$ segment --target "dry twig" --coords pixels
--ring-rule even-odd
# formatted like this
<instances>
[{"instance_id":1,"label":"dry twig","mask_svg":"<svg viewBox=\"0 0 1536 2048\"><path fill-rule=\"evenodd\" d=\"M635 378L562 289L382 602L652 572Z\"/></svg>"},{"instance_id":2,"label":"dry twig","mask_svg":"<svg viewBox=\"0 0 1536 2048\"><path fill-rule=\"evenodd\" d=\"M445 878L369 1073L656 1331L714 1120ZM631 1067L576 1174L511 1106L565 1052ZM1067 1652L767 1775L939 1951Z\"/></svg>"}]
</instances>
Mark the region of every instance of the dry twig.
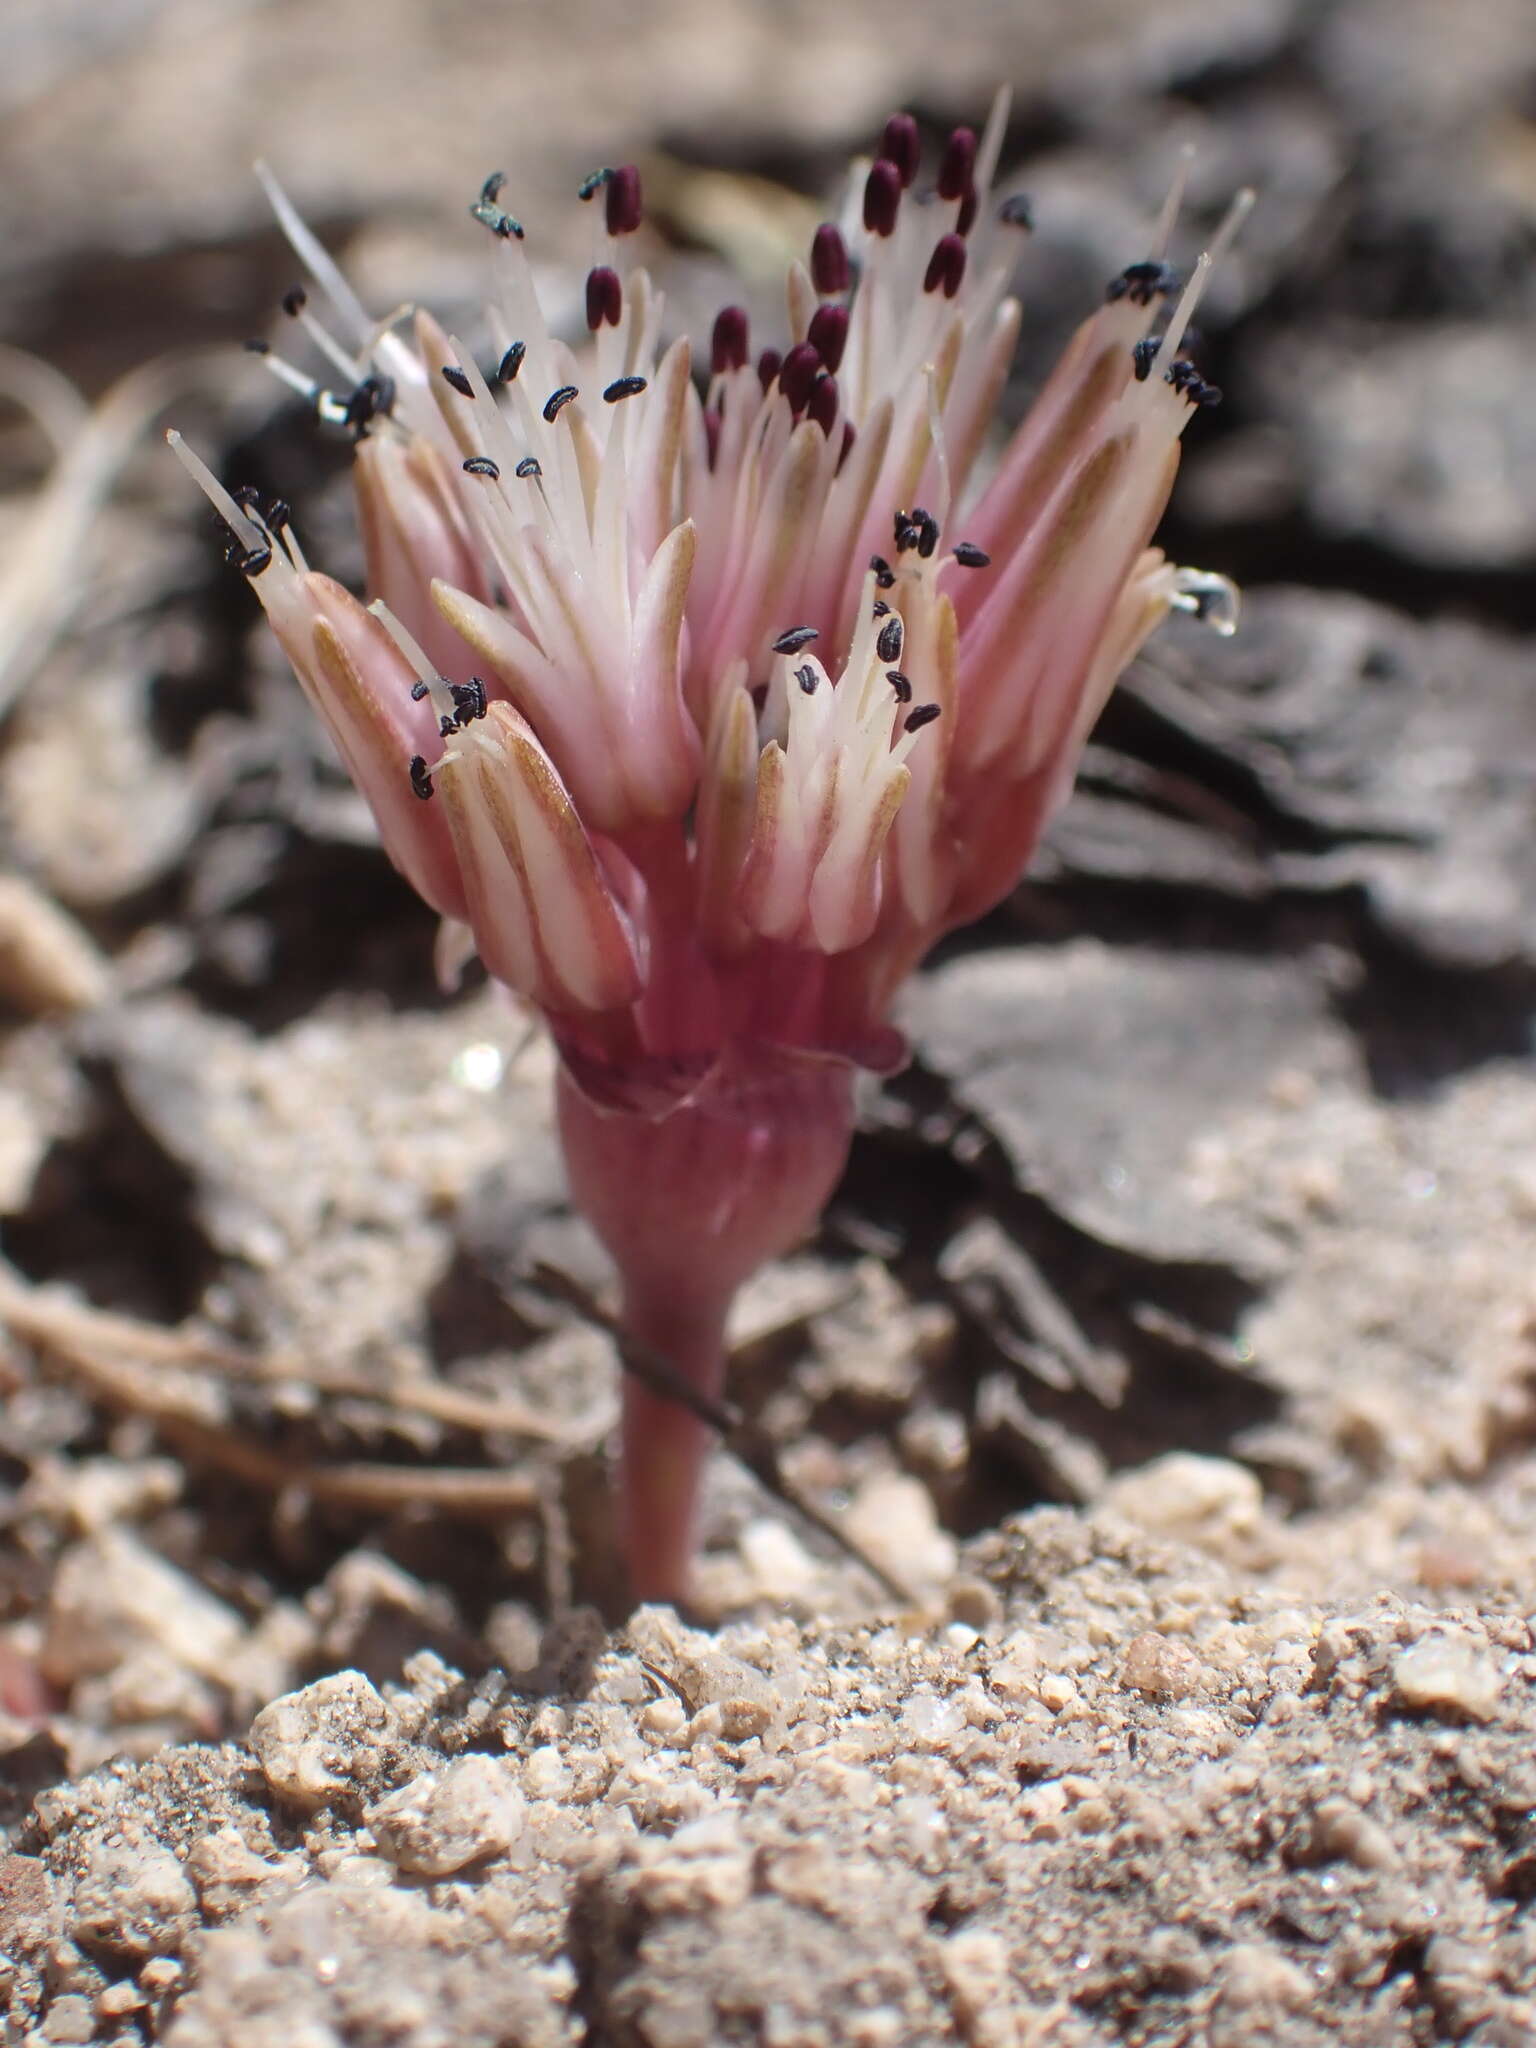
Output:
<instances>
[{"instance_id":1,"label":"dry twig","mask_svg":"<svg viewBox=\"0 0 1536 2048\"><path fill-rule=\"evenodd\" d=\"M47 1297L0 1273L0 1320L11 1332L70 1368L98 1399L151 1423L163 1440L191 1462L210 1465L262 1490L366 1512L418 1507L473 1517L538 1513L539 1487L528 1475L480 1468L417 1467L360 1461L327 1464L303 1463L256 1443L220 1420L208 1385L184 1378L189 1367L210 1365L268 1379L309 1378L291 1365L281 1372L195 1333L163 1329L125 1317ZM507 1427L504 1405L485 1401L479 1411L495 1414L495 1427ZM355 1389L388 1406L391 1396L359 1380Z\"/></svg>"}]
</instances>

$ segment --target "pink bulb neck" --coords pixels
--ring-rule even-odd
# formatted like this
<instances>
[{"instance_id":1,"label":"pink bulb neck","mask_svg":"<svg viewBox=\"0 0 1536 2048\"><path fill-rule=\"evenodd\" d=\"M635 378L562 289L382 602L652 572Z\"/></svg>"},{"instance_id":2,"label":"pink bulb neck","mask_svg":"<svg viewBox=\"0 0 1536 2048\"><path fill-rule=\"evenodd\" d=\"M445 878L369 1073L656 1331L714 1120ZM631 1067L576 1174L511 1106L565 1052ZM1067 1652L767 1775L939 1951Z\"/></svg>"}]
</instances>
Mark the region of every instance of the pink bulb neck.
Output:
<instances>
[{"instance_id":1,"label":"pink bulb neck","mask_svg":"<svg viewBox=\"0 0 1536 2048\"><path fill-rule=\"evenodd\" d=\"M735 1293L763 1264L793 1248L813 1227L843 1170L852 1133L852 1076L841 1063L786 1056L769 1049L735 1048L694 1097L662 1119L596 1107L562 1071L557 1092L559 1124L573 1200L598 1233L620 1271L625 1332L706 1395L717 1397L724 1379L724 1327ZM698 1490L710 1431L693 1413L631 1378L625 1393L622 1480L625 1551L637 1599L684 1600L694 1547Z\"/></svg>"}]
</instances>

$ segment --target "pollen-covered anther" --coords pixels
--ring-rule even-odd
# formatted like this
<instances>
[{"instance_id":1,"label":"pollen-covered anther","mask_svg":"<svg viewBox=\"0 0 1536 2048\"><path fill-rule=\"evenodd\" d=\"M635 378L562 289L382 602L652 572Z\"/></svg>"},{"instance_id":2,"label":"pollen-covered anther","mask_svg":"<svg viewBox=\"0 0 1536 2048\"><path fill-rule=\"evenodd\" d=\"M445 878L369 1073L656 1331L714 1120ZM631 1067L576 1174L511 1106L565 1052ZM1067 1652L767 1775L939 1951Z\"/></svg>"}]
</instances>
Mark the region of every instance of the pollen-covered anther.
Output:
<instances>
[{"instance_id":1,"label":"pollen-covered anther","mask_svg":"<svg viewBox=\"0 0 1536 2048\"><path fill-rule=\"evenodd\" d=\"M478 196L469 209L471 216L500 238L522 240L524 236L524 229L520 221L497 204L498 197L506 182L506 174L498 171L491 174L485 181Z\"/></svg>"},{"instance_id":2,"label":"pollen-covered anther","mask_svg":"<svg viewBox=\"0 0 1536 2048\"><path fill-rule=\"evenodd\" d=\"M1180 358L1173 363L1165 373L1165 381L1193 407L1213 407L1221 402L1222 394L1220 388L1208 382L1187 358Z\"/></svg>"},{"instance_id":3,"label":"pollen-covered anther","mask_svg":"<svg viewBox=\"0 0 1536 2048\"><path fill-rule=\"evenodd\" d=\"M485 717L488 709L487 689L483 679L474 676L466 683L449 682L448 688L454 705L454 725L460 728Z\"/></svg>"},{"instance_id":4,"label":"pollen-covered anther","mask_svg":"<svg viewBox=\"0 0 1536 2048\"><path fill-rule=\"evenodd\" d=\"M795 654L819 637L817 627L803 625L788 629L779 635L772 644L773 653L785 656Z\"/></svg>"},{"instance_id":5,"label":"pollen-covered anther","mask_svg":"<svg viewBox=\"0 0 1536 2048\"><path fill-rule=\"evenodd\" d=\"M914 507L911 512L899 511L894 516L894 539L898 554L915 551L922 560L930 559L935 552L940 534L938 523L931 514L921 507Z\"/></svg>"},{"instance_id":6,"label":"pollen-covered anther","mask_svg":"<svg viewBox=\"0 0 1536 2048\"><path fill-rule=\"evenodd\" d=\"M1134 305L1149 307L1156 298L1172 296L1180 289L1178 274L1170 264L1162 260L1151 259L1131 263L1109 283L1106 289L1106 303L1115 303L1126 298Z\"/></svg>"},{"instance_id":7,"label":"pollen-covered anther","mask_svg":"<svg viewBox=\"0 0 1536 2048\"><path fill-rule=\"evenodd\" d=\"M396 400L396 386L393 379L372 374L360 380L345 397L342 422L359 441L366 437L370 427L376 419L391 416Z\"/></svg>"}]
</instances>

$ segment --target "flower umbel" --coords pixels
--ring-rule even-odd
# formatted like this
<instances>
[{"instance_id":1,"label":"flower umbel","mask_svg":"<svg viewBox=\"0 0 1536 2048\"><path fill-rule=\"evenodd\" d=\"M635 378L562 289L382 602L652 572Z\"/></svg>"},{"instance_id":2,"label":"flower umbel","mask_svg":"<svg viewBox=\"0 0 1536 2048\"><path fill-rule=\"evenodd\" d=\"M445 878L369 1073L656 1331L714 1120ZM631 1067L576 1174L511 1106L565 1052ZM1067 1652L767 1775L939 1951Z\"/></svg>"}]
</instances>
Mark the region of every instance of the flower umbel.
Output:
<instances>
[{"instance_id":1,"label":"flower umbel","mask_svg":"<svg viewBox=\"0 0 1536 2048\"><path fill-rule=\"evenodd\" d=\"M1182 287L1165 258L1176 193L1146 258L1130 264L1081 328L982 487L973 484L1020 326L1008 289L1028 208L992 192L1006 109L1000 100L983 136L956 129L927 188L915 122L899 114L788 282L784 342L752 359L746 312L723 308L698 376L686 337L663 346L663 298L629 252L643 216L634 168L599 171L582 189L599 219L580 350L549 332L516 222L491 178L470 210L493 237L492 368L423 313L374 322L269 178L277 214L331 313L324 325L296 290L284 306L341 380L329 391L277 356L271 366L351 436L372 607L308 568L282 509L232 497L171 437L228 526L233 550L403 874L442 917L444 966L477 950L490 973L543 1014L562 1059L558 1111L573 1192L620 1267L628 1331L708 1392L719 1381L725 1313L739 1284L810 1229L838 1177L852 1130L852 1070L891 1071L904 1053L887 1013L901 980L939 937L1008 894L1068 791L1087 735L1117 677L1171 607L1232 630L1236 599L1224 579L1173 567L1152 544L1191 412L1218 397L1179 349L1212 261L1248 207L1245 194ZM680 1597L686 1588L703 1433L683 1408L633 1386L626 1400L624 1481L626 1558L637 1595Z\"/></svg>"}]
</instances>

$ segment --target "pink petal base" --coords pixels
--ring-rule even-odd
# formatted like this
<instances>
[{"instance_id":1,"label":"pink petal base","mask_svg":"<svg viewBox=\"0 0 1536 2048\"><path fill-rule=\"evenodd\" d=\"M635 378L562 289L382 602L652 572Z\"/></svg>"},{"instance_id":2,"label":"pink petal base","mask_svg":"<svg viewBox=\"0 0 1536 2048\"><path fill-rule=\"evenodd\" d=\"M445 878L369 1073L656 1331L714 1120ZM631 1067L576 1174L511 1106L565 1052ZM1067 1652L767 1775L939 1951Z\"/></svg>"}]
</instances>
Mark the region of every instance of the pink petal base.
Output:
<instances>
[{"instance_id":1,"label":"pink petal base","mask_svg":"<svg viewBox=\"0 0 1536 2048\"><path fill-rule=\"evenodd\" d=\"M725 1322L736 1291L761 1265L791 1249L814 1225L843 1170L852 1133L852 1074L844 1064L738 1047L692 1100L661 1120L594 1107L562 1070L558 1087L559 1124L573 1200L597 1231L621 1272L625 1329L637 1344L658 1355L702 1392L717 1396L723 1383ZM622 1470L622 1531L632 1592L637 1600L685 1600L692 1566L699 1484L711 1432L689 1412L631 1379L625 1389Z\"/></svg>"}]
</instances>

